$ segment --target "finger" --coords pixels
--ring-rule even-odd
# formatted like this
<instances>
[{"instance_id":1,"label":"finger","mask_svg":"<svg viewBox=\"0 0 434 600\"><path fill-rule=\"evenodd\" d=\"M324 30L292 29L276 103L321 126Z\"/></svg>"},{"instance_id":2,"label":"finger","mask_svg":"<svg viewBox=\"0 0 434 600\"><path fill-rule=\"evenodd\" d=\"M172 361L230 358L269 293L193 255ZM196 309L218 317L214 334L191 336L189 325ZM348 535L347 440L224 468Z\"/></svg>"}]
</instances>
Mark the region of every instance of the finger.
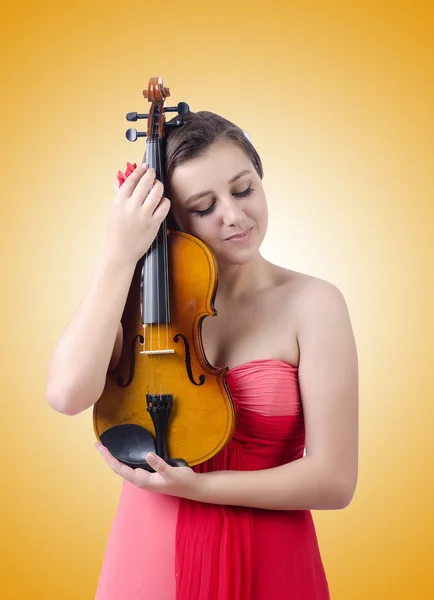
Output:
<instances>
[{"instance_id":1,"label":"finger","mask_svg":"<svg viewBox=\"0 0 434 600\"><path fill-rule=\"evenodd\" d=\"M151 218L155 225L159 226L169 212L171 204L169 199L164 197L156 201L155 197L149 197L146 201L143 210L143 215L146 220Z\"/></svg>"},{"instance_id":2,"label":"finger","mask_svg":"<svg viewBox=\"0 0 434 600\"><path fill-rule=\"evenodd\" d=\"M124 479L136 485L140 485L144 486L148 483L149 473L142 469L133 469L127 465L117 460L103 444L97 443L95 445L112 471Z\"/></svg>"},{"instance_id":3,"label":"finger","mask_svg":"<svg viewBox=\"0 0 434 600\"><path fill-rule=\"evenodd\" d=\"M144 206L146 214L152 214L161 201L164 191L164 186L161 181L155 179L153 185L148 194L145 198L139 199L139 202Z\"/></svg>"},{"instance_id":4,"label":"finger","mask_svg":"<svg viewBox=\"0 0 434 600\"><path fill-rule=\"evenodd\" d=\"M111 454L110 451L102 444L100 443L95 445L103 457L106 462L115 473L120 474L121 468L124 467L123 471L125 474L125 470L130 471L134 471L129 467L122 463Z\"/></svg>"},{"instance_id":5,"label":"finger","mask_svg":"<svg viewBox=\"0 0 434 600\"><path fill-rule=\"evenodd\" d=\"M156 185L156 173L155 169L150 167L142 177L137 183L134 189L131 194L131 198L139 204L143 204L152 190L153 190Z\"/></svg>"},{"instance_id":6,"label":"finger","mask_svg":"<svg viewBox=\"0 0 434 600\"><path fill-rule=\"evenodd\" d=\"M132 194L140 180L149 172L148 164L144 163L136 168L126 179L122 185L121 185L116 197L118 201L124 200L127 198L131 197Z\"/></svg>"},{"instance_id":7,"label":"finger","mask_svg":"<svg viewBox=\"0 0 434 600\"><path fill-rule=\"evenodd\" d=\"M169 198L163 197L155 209L153 213L153 217L160 223L165 219L169 212L171 205Z\"/></svg>"},{"instance_id":8,"label":"finger","mask_svg":"<svg viewBox=\"0 0 434 600\"><path fill-rule=\"evenodd\" d=\"M148 464L165 480L170 480L173 475L173 468L160 457L153 453L148 453L145 458Z\"/></svg>"}]
</instances>

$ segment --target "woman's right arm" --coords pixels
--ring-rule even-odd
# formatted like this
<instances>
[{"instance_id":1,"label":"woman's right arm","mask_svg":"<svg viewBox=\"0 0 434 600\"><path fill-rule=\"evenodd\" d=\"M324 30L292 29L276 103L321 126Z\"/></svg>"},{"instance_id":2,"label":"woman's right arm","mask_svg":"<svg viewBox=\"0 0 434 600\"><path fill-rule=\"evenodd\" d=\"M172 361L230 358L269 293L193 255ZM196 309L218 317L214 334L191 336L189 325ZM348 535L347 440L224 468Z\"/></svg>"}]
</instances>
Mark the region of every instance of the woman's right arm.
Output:
<instances>
[{"instance_id":1,"label":"woman's right arm","mask_svg":"<svg viewBox=\"0 0 434 600\"><path fill-rule=\"evenodd\" d=\"M104 254L96 268L87 291L80 305L52 351L48 365L46 394L49 405L57 411L69 415L75 415L92 406L102 394L106 379L107 371L115 366L114 362L119 357L122 331L120 322L134 271L135 264L122 263Z\"/></svg>"},{"instance_id":2,"label":"woman's right arm","mask_svg":"<svg viewBox=\"0 0 434 600\"><path fill-rule=\"evenodd\" d=\"M122 342L122 330L120 323L133 276L138 260L146 253L156 236L159 228L170 208L170 201L163 197L163 185L155 179L155 171L146 167L137 169L128 177L116 195L110 218L107 240L84 297L75 314L60 337L52 351L48 364L46 394L49 405L57 411L67 415L75 415L87 409L97 401L103 392L108 370L114 367L119 358Z\"/></svg>"}]
</instances>

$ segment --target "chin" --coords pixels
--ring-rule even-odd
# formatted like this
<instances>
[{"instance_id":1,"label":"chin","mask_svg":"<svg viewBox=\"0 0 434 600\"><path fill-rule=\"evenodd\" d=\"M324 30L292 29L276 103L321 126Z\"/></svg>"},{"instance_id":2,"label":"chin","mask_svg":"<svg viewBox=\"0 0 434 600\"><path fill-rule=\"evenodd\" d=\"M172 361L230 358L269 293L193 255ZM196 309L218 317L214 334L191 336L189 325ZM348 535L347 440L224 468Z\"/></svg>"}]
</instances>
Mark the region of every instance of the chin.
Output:
<instances>
[{"instance_id":1,"label":"chin","mask_svg":"<svg viewBox=\"0 0 434 600\"><path fill-rule=\"evenodd\" d=\"M230 266L239 266L248 264L258 258L259 254L259 249L255 248L248 251L241 252L241 251L229 253L221 254L216 254L216 258L219 266L221 267Z\"/></svg>"}]
</instances>

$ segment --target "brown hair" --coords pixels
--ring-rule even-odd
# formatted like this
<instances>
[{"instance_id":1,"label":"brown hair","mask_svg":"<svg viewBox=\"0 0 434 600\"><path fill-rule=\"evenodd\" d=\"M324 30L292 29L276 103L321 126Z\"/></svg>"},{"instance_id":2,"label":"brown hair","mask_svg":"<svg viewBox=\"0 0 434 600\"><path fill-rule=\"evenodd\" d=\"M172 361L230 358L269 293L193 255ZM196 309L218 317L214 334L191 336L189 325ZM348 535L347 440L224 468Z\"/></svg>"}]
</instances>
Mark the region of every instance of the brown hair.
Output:
<instances>
[{"instance_id":1,"label":"brown hair","mask_svg":"<svg viewBox=\"0 0 434 600\"><path fill-rule=\"evenodd\" d=\"M171 199L170 183L175 167L194 159L204 154L211 144L220 140L230 140L242 150L252 163L260 178L263 179L263 169L262 162L256 150L243 130L232 122L217 114L209 111L200 111L195 113L191 112L184 113L173 118L168 123L179 122L184 124L167 130L166 137L164 195ZM173 229L179 229L173 218L172 211L170 210L167 218L169 227ZM146 163L146 152L142 159Z\"/></svg>"},{"instance_id":2,"label":"brown hair","mask_svg":"<svg viewBox=\"0 0 434 600\"><path fill-rule=\"evenodd\" d=\"M210 145L219 140L229 140L236 144L249 158L260 178L263 179L263 169L261 160L257 152L245 133L242 129L230 121L212 112L206 111L195 112L187 112L176 117L169 122L183 122L183 125L170 130L166 138L166 153L165 184L170 198L170 181L176 167L202 155Z\"/></svg>"}]
</instances>

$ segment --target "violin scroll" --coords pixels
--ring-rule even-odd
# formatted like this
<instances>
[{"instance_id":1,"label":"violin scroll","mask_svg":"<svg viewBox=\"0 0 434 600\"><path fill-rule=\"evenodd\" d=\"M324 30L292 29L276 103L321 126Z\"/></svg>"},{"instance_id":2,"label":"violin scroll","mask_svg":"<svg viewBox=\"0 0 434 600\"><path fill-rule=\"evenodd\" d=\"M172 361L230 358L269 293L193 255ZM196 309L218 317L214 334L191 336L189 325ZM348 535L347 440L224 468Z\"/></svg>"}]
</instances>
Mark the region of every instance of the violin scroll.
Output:
<instances>
[{"instance_id":1,"label":"violin scroll","mask_svg":"<svg viewBox=\"0 0 434 600\"><path fill-rule=\"evenodd\" d=\"M134 128L129 128L125 134L128 141L134 142L140 137L147 137L151 139L162 139L165 134L164 129L169 126L172 128L183 124L181 123L173 123L167 124L165 121L165 112L176 112L180 115L189 112L189 104L180 101L176 107L164 107L166 98L170 96L170 90L164 84L160 77L154 77L149 80L148 88L142 91L143 97L152 103L149 114L144 114L135 112L131 112L126 115L127 121L134 121L147 118L148 122L147 132L139 132Z\"/></svg>"}]
</instances>

